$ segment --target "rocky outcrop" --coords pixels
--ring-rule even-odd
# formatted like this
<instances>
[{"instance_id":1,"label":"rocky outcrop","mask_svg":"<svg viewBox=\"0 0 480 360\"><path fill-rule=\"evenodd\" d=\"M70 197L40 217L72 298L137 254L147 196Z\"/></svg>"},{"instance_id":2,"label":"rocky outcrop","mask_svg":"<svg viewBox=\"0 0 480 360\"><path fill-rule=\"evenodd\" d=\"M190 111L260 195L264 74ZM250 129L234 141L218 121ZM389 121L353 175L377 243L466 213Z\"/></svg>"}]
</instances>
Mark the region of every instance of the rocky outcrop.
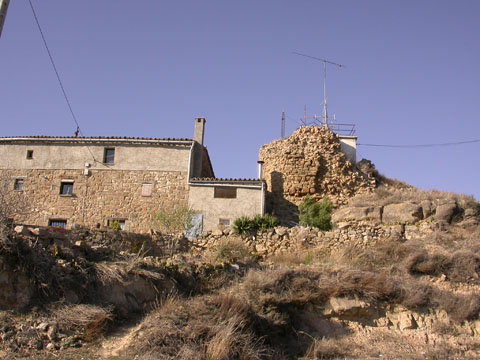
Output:
<instances>
[{"instance_id":1,"label":"rocky outcrop","mask_svg":"<svg viewBox=\"0 0 480 360\"><path fill-rule=\"evenodd\" d=\"M477 225L479 222L478 210L468 207L460 201L436 199L437 200L421 200L417 202L410 201L388 204L384 206L353 206L349 205L341 207L334 211L332 218L333 224L340 224L344 222L355 222L370 221L374 223L393 224L414 224L422 220L449 223L460 221L468 222L472 225Z\"/></svg>"}]
</instances>

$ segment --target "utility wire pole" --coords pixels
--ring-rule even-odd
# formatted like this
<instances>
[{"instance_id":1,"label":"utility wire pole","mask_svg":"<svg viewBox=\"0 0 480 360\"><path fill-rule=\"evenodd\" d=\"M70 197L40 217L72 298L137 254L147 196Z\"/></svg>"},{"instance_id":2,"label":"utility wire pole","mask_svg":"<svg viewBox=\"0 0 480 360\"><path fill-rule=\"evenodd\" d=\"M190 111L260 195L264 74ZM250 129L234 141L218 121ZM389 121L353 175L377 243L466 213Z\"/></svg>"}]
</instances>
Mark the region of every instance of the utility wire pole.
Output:
<instances>
[{"instance_id":1,"label":"utility wire pole","mask_svg":"<svg viewBox=\"0 0 480 360\"><path fill-rule=\"evenodd\" d=\"M9 3L10 0L0 0L0 37L1 35L4 23L6 16Z\"/></svg>"}]
</instances>

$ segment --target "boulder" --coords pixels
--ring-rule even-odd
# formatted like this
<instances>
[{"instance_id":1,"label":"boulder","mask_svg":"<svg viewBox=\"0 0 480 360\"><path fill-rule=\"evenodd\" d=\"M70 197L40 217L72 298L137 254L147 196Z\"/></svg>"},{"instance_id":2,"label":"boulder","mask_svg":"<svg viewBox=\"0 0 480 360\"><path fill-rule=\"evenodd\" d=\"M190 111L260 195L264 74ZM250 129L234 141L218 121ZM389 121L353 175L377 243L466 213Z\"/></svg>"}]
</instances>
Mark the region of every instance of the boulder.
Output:
<instances>
[{"instance_id":1,"label":"boulder","mask_svg":"<svg viewBox=\"0 0 480 360\"><path fill-rule=\"evenodd\" d=\"M338 209L332 216L332 222L336 224L336 223L348 221L357 221L368 220L381 221L381 212L379 207L352 207L348 206Z\"/></svg>"},{"instance_id":2,"label":"boulder","mask_svg":"<svg viewBox=\"0 0 480 360\"><path fill-rule=\"evenodd\" d=\"M440 205L437 206L436 211L434 217L436 221L445 221L449 223L451 222L454 216L458 211L458 207L455 201Z\"/></svg>"},{"instance_id":3,"label":"boulder","mask_svg":"<svg viewBox=\"0 0 480 360\"><path fill-rule=\"evenodd\" d=\"M422 206L423 214L423 218L425 219L429 217L434 214L435 210L435 205L429 200L423 200L420 204L421 208Z\"/></svg>"},{"instance_id":4,"label":"boulder","mask_svg":"<svg viewBox=\"0 0 480 360\"><path fill-rule=\"evenodd\" d=\"M383 210L382 222L387 223L414 223L418 221L423 219L423 211L421 206L417 204L409 202L403 203L386 205Z\"/></svg>"}]
</instances>

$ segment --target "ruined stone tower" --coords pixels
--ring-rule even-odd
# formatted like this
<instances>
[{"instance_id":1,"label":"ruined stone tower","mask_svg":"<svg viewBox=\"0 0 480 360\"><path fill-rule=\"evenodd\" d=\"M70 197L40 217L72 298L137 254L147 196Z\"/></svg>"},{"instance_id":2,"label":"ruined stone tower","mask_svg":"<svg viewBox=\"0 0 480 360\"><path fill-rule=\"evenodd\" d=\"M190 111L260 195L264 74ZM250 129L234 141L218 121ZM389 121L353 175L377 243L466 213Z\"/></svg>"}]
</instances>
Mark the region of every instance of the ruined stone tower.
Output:
<instances>
[{"instance_id":1,"label":"ruined stone tower","mask_svg":"<svg viewBox=\"0 0 480 360\"><path fill-rule=\"evenodd\" d=\"M327 196L336 204L343 204L351 197L358 193L367 191L373 187L371 181L357 171L355 166L349 161L341 150L341 146L338 136L327 127L311 126L299 127L291 136L284 139L274 141L261 147L259 157L264 162L263 169L263 178L266 182L269 194L268 207L285 225L297 220L297 207L307 195L317 200Z\"/></svg>"}]
</instances>

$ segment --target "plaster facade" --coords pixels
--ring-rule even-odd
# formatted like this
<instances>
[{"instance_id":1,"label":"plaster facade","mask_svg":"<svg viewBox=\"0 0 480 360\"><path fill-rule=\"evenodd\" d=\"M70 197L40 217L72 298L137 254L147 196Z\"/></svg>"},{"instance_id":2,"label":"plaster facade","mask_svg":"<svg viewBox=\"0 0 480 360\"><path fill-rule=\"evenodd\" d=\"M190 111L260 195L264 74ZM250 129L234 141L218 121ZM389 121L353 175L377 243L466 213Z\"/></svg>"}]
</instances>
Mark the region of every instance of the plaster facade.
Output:
<instances>
[{"instance_id":1,"label":"plaster facade","mask_svg":"<svg viewBox=\"0 0 480 360\"><path fill-rule=\"evenodd\" d=\"M264 202L265 196L263 182L259 180L239 181L232 180L228 181L198 181L190 183L189 198L189 206L195 211L204 215L203 230L212 230L217 228L219 224L228 225L233 225L234 220L241 216L253 217L260 214L264 215ZM216 196L216 190L222 190L227 189L234 198L224 198Z\"/></svg>"}]
</instances>

